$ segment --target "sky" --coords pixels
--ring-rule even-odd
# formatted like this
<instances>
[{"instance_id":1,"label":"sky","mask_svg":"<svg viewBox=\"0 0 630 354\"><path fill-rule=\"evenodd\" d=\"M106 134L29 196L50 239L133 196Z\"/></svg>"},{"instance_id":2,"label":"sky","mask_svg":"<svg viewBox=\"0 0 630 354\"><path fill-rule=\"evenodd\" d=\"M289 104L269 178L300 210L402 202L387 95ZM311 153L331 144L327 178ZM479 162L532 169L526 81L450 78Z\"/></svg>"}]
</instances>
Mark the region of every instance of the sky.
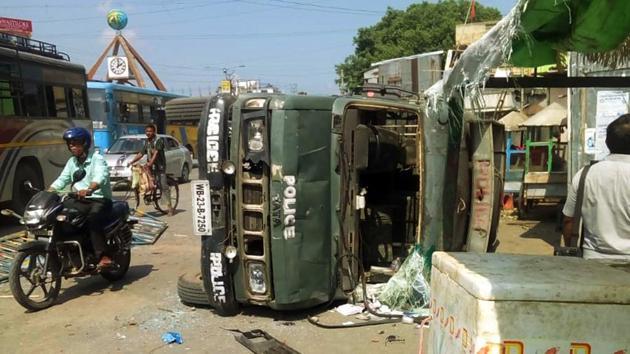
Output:
<instances>
[{"instance_id":1,"label":"sky","mask_svg":"<svg viewBox=\"0 0 630 354\"><path fill-rule=\"evenodd\" d=\"M359 28L373 25L379 21L388 7L403 9L420 1L400 0L379 1L375 0L133 0L126 1L114 0L2 0L0 16L32 20L33 24L32 38L56 44L59 50L69 54L73 62L84 65L88 71L116 33L107 26L105 14L112 9L120 9L128 13L129 23L122 33L156 72L169 91L181 94L197 96L213 93L223 76L223 68L227 68L242 80L257 80L275 85L285 92L305 91L311 94L338 94L334 66L354 52L352 40ZM481 0L482 4L496 7L505 15L517 0ZM104 64L95 79L105 79Z\"/></svg>"}]
</instances>

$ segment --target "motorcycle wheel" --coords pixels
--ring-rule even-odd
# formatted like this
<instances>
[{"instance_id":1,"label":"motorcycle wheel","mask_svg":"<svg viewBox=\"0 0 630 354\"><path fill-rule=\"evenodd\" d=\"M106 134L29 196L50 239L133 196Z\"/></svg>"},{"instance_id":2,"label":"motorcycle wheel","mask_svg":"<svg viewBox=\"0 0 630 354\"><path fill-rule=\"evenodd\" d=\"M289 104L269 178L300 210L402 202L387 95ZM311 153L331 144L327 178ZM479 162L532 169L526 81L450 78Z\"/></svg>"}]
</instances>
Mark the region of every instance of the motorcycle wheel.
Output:
<instances>
[{"instance_id":1,"label":"motorcycle wheel","mask_svg":"<svg viewBox=\"0 0 630 354\"><path fill-rule=\"evenodd\" d=\"M52 255L49 258L47 269L43 269L47 253L45 250L29 249L27 250L18 252L9 274L9 282L12 295L19 304L30 311L38 311L52 306L56 300L60 290L61 286L60 266L56 256ZM40 274L46 274L46 277L42 280Z\"/></svg>"},{"instance_id":2,"label":"motorcycle wheel","mask_svg":"<svg viewBox=\"0 0 630 354\"><path fill-rule=\"evenodd\" d=\"M105 279L109 281L116 281L122 279L126 274L129 268L130 264L131 255L131 251L127 249L119 252L111 258L115 266L114 267L101 270L100 275Z\"/></svg>"}]
</instances>

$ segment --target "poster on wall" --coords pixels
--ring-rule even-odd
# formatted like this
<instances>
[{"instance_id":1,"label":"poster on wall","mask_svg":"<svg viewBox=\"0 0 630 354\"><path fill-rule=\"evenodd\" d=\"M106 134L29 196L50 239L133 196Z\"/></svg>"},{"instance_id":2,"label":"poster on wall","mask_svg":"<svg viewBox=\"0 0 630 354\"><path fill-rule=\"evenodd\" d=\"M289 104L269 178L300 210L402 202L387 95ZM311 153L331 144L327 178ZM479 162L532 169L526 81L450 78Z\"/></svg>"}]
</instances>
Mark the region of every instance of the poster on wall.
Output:
<instances>
[{"instance_id":1,"label":"poster on wall","mask_svg":"<svg viewBox=\"0 0 630 354\"><path fill-rule=\"evenodd\" d=\"M596 154L597 152L596 141L597 129L595 128L586 128L585 130L584 145L584 149L586 154Z\"/></svg>"},{"instance_id":2,"label":"poster on wall","mask_svg":"<svg viewBox=\"0 0 630 354\"><path fill-rule=\"evenodd\" d=\"M597 96L596 123L596 146L595 159L600 160L608 155L609 151L605 144L606 136L606 129L610 123L621 115L628 113L629 93L622 91L598 91Z\"/></svg>"}]
</instances>

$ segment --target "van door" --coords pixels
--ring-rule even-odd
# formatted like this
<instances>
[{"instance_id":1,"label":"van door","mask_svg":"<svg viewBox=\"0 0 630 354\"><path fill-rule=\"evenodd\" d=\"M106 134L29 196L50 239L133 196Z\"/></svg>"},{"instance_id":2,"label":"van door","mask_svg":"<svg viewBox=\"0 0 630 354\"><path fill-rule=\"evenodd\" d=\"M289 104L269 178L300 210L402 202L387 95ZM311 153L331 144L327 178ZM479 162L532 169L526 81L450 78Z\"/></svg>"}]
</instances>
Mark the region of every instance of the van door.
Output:
<instances>
[{"instance_id":1,"label":"van door","mask_svg":"<svg viewBox=\"0 0 630 354\"><path fill-rule=\"evenodd\" d=\"M366 272L371 267L389 267L396 258L406 257L408 247L416 245L423 226L422 217L424 205L424 148L423 125L424 115L419 105L410 104L402 100L389 100L373 98L338 98L333 105L332 151L335 155L330 169L336 172L332 198L334 206L338 208L337 222L333 222L333 226L337 226L339 254L351 254L341 260L343 291L347 290L357 279L361 266Z\"/></svg>"}]
</instances>

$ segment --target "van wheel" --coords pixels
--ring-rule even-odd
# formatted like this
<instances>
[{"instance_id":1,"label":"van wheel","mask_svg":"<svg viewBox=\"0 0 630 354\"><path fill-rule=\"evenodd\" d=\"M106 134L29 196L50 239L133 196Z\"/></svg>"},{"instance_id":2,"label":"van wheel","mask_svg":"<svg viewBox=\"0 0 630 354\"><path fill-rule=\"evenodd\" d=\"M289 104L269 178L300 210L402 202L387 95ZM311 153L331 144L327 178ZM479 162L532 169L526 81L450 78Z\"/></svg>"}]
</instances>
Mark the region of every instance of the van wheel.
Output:
<instances>
[{"instance_id":1,"label":"van wheel","mask_svg":"<svg viewBox=\"0 0 630 354\"><path fill-rule=\"evenodd\" d=\"M41 190L45 188L41 171L38 165L32 162L20 162L17 167L15 174L13 186L13 207L14 211L21 215L23 214L27 203L36 192L27 189L24 185L25 181L30 181L34 187Z\"/></svg>"},{"instance_id":2,"label":"van wheel","mask_svg":"<svg viewBox=\"0 0 630 354\"><path fill-rule=\"evenodd\" d=\"M190 178L190 170L187 163L185 163L182 168L180 180L180 183L185 183L189 182Z\"/></svg>"},{"instance_id":3,"label":"van wheel","mask_svg":"<svg viewBox=\"0 0 630 354\"><path fill-rule=\"evenodd\" d=\"M177 288L178 294L182 303L192 306L210 306L209 298L203 287L203 284L200 273L195 274L185 273L178 278Z\"/></svg>"}]
</instances>

